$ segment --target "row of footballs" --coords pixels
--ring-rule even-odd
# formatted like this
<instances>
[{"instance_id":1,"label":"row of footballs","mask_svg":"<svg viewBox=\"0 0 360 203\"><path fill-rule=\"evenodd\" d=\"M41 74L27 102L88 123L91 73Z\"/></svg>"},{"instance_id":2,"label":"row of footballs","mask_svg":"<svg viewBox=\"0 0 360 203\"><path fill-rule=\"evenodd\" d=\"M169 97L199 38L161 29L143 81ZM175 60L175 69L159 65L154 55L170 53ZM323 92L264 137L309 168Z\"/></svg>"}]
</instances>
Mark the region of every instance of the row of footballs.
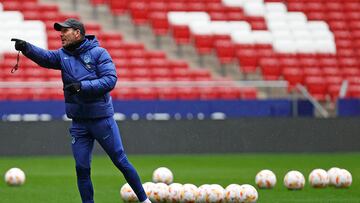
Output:
<instances>
[{"instance_id":1,"label":"row of footballs","mask_svg":"<svg viewBox=\"0 0 360 203\"><path fill-rule=\"evenodd\" d=\"M310 185L315 188L323 188L329 186L327 185L334 186L340 188L344 188L349 187L352 183L352 174L347 170L334 167L326 171L323 169L315 169L310 172L308 179ZM287 173L284 178L284 186L290 189L302 189L305 184L305 179L304 175L300 172L295 170L292 170ZM276 184L276 177L274 173L270 170L265 169L256 174L255 181L256 185L260 188L273 188Z\"/></svg>"},{"instance_id":2,"label":"row of footballs","mask_svg":"<svg viewBox=\"0 0 360 203\"><path fill-rule=\"evenodd\" d=\"M224 189L221 185L215 184L205 184L198 187L196 185L188 183L187 184L173 183L169 185L160 182L160 183L147 182L142 185L149 199L153 202L170 202L175 203L179 202L186 203L192 203L196 202L201 203L219 203L225 201L231 203L252 203L257 201L258 197L258 193L255 187L251 185L247 184L240 185L236 184L231 184ZM120 188L120 193L121 197L124 202L137 202L138 200L135 194L127 182Z\"/></svg>"},{"instance_id":3,"label":"row of footballs","mask_svg":"<svg viewBox=\"0 0 360 203\"><path fill-rule=\"evenodd\" d=\"M352 183L352 176L350 172L345 169L341 169L336 167L333 167L327 171L320 169L314 169L309 175L309 184L314 187L325 187L329 185L337 187L349 187ZM276 175L270 170L265 169L258 172L255 178L255 184L260 188L273 188L276 184ZM287 188L292 189L300 189L304 187L305 183L305 179L302 173L298 171L289 171L284 178L284 184ZM17 168L11 168L6 172L4 177L5 181L8 185L20 185L24 184L26 178L25 174L21 169ZM155 170L154 169L152 180L156 183L162 183L169 184L173 182L173 174L170 169L165 167L161 167Z\"/></svg>"},{"instance_id":4,"label":"row of footballs","mask_svg":"<svg viewBox=\"0 0 360 203\"><path fill-rule=\"evenodd\" d=\"M323 169L315 169L311 171L308 178L309 184L313 187L325 187L329 185L342 188L349 187L352 183L352 177L351 173L347 170L336 167L333 167L326 171ZM255 177L255 184L260 188L273 188L276 184L277 181L276 176L271 170L265 169L257 173ZM300 189L304 187L305 183L305 177L301 172L294 170L288 172L284 177L284 186L290 189ZM169 184L173 182L173 174L170 169L165 167L161 167L155 170L154 170L152 179L154 183L160 182L164 183Z\"/></svg>"},{"instance_id":5,"label":"row of footballs","mask_svg":"<svg viewBox=\"0 0 360 203\"><path fill-rule=\"evenodd\" d=\"M196 185L189 183L185 184L173 183L173 174L169 168L161 167L154 170L152 177L153 182L147 182L142 185L149 199L155 202L183 202L185 203L190 202L213 203L224 202L224 201L237 203L244 202L256 202L258 198L258 192L254 186L247 184L240 185L236 184L231 184L224 189L220 184L205 184L198 187ZM120 189L121 198L125 202L134 202L138 201L137 197L127 182Z\"/></svg>"},{"instance_id":6,"label":"row of footballs","mask_svg":"<svg viewBox=\"0 0 360 203\"><path fill-rule=\"evenodd\" d=\"M167 167L160 167L153 172L152 178L153 182L147 182L143 184L143 186L148 196L152 201L159 202L193 202L208 203L227 202L231 203L248 202L255 202L258 198L258 191L251 185L247 184L241 185L235 184L231 184L225 188L217 184L204 184L197 188L194 184L187 184L173 183L173 174ZM347 170L334 167L327 171L320 169L314 169L309 175L309 183L312 187L321 188L331 185L337 187L349 187L352 182L352 176ZM305 178L301 172L292 170L287 173L284 178L284 184L288 189L295 190L302 189L305 184ZM256 185L260 188L273 188L276 184L276 175L270 170L265 169L260 171L255 178ZM126 183L121 187L120 192L121 198L126 202L130 202L137 201L137 197L128 184Z\"/></svg>"}]
</instances>

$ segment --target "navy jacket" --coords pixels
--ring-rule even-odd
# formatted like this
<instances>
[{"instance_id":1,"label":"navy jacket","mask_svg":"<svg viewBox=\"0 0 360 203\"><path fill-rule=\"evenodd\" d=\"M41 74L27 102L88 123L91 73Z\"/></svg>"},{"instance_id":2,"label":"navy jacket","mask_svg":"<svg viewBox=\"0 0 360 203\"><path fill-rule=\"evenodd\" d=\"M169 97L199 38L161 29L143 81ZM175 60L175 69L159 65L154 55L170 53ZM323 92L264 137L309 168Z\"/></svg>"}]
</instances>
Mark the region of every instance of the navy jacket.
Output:
<instances>
[{"instance_id":1,"label":"navy jacket","mask_svg":"<svg viewBox=\"0 0 360 203\"><path fill-rule=\"evenodd\" d=\"M27 43L26 49L23 53L24 55L32 60L42 67L61 70L63 85L65 86L68 84L76 82L81 82L81 91L76 94L72 94L68 91L64 91L66 111L67 117L72 118L86 119L99 118L113 116L114 112L112 101L109 93L115 86L117 79L115 67L109 54L104 48L100 47L96 37L92 35L87 35L84 42L74 51L70 52L63 48L56 50L46 50Z\"/></svg>"}]
</instances>

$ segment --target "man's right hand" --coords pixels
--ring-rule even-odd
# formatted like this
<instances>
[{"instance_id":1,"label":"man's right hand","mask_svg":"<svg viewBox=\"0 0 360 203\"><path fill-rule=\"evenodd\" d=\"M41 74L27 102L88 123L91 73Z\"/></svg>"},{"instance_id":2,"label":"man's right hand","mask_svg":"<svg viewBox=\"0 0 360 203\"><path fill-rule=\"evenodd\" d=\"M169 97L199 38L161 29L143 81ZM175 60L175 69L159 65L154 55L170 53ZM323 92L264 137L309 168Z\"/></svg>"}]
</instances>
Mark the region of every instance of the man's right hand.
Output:
<instances>
[{"instance_id":1,"label":"man's right hand","mask_svg":"<svg viewBox=\"0 0 360 203\"><path fill-rule=\"evenodd\" d=\"M15 49L18 51L25 51L26 49L26 41L20 39L12 38L11 41L15 41Z\"/></svg>"}]
</instances>

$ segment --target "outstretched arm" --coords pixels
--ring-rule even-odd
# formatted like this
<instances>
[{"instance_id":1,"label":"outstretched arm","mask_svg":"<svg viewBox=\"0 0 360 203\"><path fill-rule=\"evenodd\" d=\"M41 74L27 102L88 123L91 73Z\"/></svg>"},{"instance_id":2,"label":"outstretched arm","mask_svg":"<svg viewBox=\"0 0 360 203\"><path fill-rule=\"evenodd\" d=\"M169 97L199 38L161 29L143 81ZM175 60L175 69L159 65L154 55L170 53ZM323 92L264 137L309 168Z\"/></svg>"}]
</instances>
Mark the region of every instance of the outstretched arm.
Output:
<instances>
[{"instance_id":1,"label":"outstretched arm","mask_svg":"<svg viewBox=\"0 0 360 203\"><path fill-rule=\"evenodd\" d=\"M104 49L100 56L98 60L97 70L97 74L99 77L98 79L90 80L85 80L81 81L81 90L82 94L84 94L96 96L100 96L106 93L111 91L115 86L117 79L116 73L115 66L108 52Z\"/></svg>"},{"instance_id":2,"label":"outstretched arm","mask_svg":"<svg viewBox=\"0 0 360 203\"><path fill-rule=\"evenodd\" d=\"M46 50L31 44L25 41L18 39L14 39L14 38L10 40L15 42L15 49L22 52L25 56L32 60L39 65L46 68L60 69L60 60L58 50L52 51Z\"/></svg>"}]
</instances>

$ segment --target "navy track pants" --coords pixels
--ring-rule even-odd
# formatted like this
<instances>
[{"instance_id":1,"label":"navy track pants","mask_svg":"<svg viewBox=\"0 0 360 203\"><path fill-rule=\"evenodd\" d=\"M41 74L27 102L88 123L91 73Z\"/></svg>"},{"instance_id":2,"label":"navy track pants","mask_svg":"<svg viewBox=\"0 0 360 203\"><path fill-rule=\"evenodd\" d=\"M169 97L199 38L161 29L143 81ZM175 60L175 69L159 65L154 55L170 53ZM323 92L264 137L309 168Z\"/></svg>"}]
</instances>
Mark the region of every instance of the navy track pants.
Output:
<instances>
[{"instance_id":1,"label":"navy track pants","mask_svg":"<svg viewBox=\"0 0 360 203\"><path fill-rule=\"evenodd\" d=\"M108 155L116 167L120 170L131 187L141 202L147 198L146 194L142 186L141 181L136 170L127 159L121 140L120 133L117 124L112 116L107 118L93 119L73 119L72 125L69 130L72 137L72 150L76 165L77 184L81 197L83 203L93 203L94 190L92 185L90 173L91 173L91 167L92 151L94 144L95 139Z\"/></svg>"}]
</instances>

